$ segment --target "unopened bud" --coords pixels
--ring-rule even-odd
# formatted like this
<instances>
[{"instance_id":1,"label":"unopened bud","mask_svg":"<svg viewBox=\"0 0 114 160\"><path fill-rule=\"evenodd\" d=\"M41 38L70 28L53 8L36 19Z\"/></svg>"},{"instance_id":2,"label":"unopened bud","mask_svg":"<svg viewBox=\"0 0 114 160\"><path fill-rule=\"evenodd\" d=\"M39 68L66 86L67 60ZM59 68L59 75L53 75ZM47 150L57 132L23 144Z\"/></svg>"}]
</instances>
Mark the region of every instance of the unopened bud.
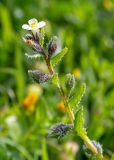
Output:
<instances>
[{"instance_id":1,"label":"unopened bud","mask_svg":"<svg viewBox=\"0 0 114 160\"><path fill-rule=\"evenodd\" d=\"M24 42L30 46L35 52L42 54L44 54L43 49L42 47L41 49L38 38L36 40L32 34L27 34L25 38L23 38Z\"/></svg>"},{"instance_id":2,"label":"unopened bud","mask_svg":"<svg viewBox=\"0 0 114 160\"><path fill-rule=\"evenodd\" d=\"M92 142L93 144L96 148L98 152L98 153L102 154L103 152L102 147L100 143L93 140Z\"/></svg>"},{"instance_id":3,"label":"unopened bud","mask_svg":"<svg viewBox=\"0 0 114 160\"><path fill-rule=\"evenodd\" d=\"M97 150L98 154L94 156L98 156L102 157L103 152L102 147L99 142L97 142L93 140L92 141L92 142L94 146ZM83 147L83 149L87 157L89 158L93 157L93 154L90 150L86 144L84 144Z\"/></svg>"},{"instance_id":4,"label":"unopened bud","mask_svg":"<svg viewBox=\"0 0 114 160\"><path fill-rule=\"evenodd\" d=\"M48 50L49 54L48 57L51 58L53 54L54 54L57 48L57 37L55 35L49 42L48 46Z\"/></svg>"},{"instance_id":5,"label":"unopened bud","mask_svg":"<svg viewBox=\"0 0 114 160\"><path fill-rule=\"evenodd\" d=\"M73 128L73 124L68 124L60 123L58 124L57 124L50 129L51 131L50 132L47 136L47 138L60 138L67 134L68 131Z\"/></svg>"},{"instance_id":6,"label":"unopened bud","mask_svg":"<svg viewBox=\"0 0 114 160\"><path fill-rule=\"evenodd\" d=\"M65 85L68 91L70 92L74 89L75 85L75 79L74 75L70 74L67 74L67 77Z\"/></svg>"},{"instance_id":7,"label":"unopened bud","mask_svg":"<svg viewBox=\"0 0 114 160\"><path fill-rule=\"evenodd\" d=\"M52 78L52 75L42 73L42 72L35 70L29 70L28 72L34 80L35 81L38 83L44 83L48 81Z\"/></svg>"}]
</instances>

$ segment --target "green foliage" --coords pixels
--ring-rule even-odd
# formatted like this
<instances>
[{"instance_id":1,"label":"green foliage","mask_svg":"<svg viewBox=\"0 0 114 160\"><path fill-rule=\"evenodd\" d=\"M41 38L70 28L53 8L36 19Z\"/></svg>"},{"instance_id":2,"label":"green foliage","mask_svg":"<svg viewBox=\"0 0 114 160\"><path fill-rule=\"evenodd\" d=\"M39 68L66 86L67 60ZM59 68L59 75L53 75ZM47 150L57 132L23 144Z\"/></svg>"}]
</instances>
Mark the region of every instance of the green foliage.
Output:
<instances>
[{"instance_id":1,"label":"green foliage","mask_svg":"<svg viewBox=\"0 0 114 160\"><path fill-rule=\"evenodd\" d=\"M52 80L52 84L56 85L54 86L58 85L58 73L57 73L53 75Z\"/></svg>"},{"instance_id":2,"label":"green foliage","mask_svg":"<svg viewBox=\"0 0 114 160\"><path fill-rule=\"evenodd\" d=\"M45 31L44 28L41 28L41 37L42 37L40 41L40 44L42 48L44 44Z\"/></svg>"},{"instance_id":3,"label":"green foliage","mask_svg":"<svg viewBox=\"0 0 114 160\"><path fill-rule=\"evenodd\" d=\"M74 89L75 87L75 82L76 84L74 75L68 74L66 76L65 86L67 91L67 96L69 97Z\"/></svg>"},{"instance_id":4,"label":"green foliage","mask_svg":"<svg viewBox=\"0 0 114 160\"><path fill-rule=\"evenodd\" d=\"M54 66L58 64L66 54L68 52L68 48L65 47L61 52L57 53L58 54L54 56L51 60L51 65Z\"/></svg>"},{"instance_id":5,"label":"green foliage","mask_svg":"<svg viewBox=\"0 0 114 160\"><path fill-rule=\"evenodd\" d=\"M42 139L42 160L49 160L47 150L46 144L46 140L44 139Z\"/></svg>"},{"instance_id":6,"label":"green foliage","mask_svg":"<svg viewBox=\"0 0 114 160\"><path fill-rule=\"evenodd\" d=\"M86 84L82 82L77 81L76 84L76 86L74 90L72 95L70 96L69 103L71 106L72 107L78 107L79 104L85 92L86 88Z\"/></svg>"},{"instance_id":7,"label":"green foliage","mask_svg":"<svg viewBox=\"0 0 114 160\"><path fill-rule=\"evenodd\" d=\"M74 128L78 135L82 137L86 135L86 128L85 130L84 125L83 112L83 107L80 107L78 111L76 112L75 117Z\"/></svg>"},{"instance_id":8,"label":"green foliage","mask_svg":"<svg viewBox=\"0 0 114 160\"><path fill-rule=\"evenodd\" d=\"M38 1L34 0L16 1L0 0L0 36L1 34L0 42L0 159L22 160L29 159L33 160L42 159L42 156L48 155L48 159L53 160L53 159L58 160L63 152L64 149L64 157L69 158L66 150L67 142L72 141L78 146L82 145L77 134L72 133L67 136L58 143L56 140L48 141L46 138L44 143L43 141L48 129L47 128L58 122L68 122L68 117L62 105L60 97L56 91L57 91L54 86L46 83L42 89L44 95L38 97L38 101L35 105L35 111L32 113L28 113L26 108L24 108L23 103L25 99L31 91L27 90L33 84L29 79L27 72L28 69L40 69L47 73L47 70L44 63L42 63L42 56L38 57L35 53L36 61L34 58L30 59L32 54L30 50L24 45L22 45L22 38L25 33L20 26L30 18L35 17L39 20L46 20L47 25L46 28L46 34L45 38L46 44L52 34L58 35L60 42L60 46L67 46L69 50L57 70L64 84L66 77L62 75L65 73L73 73L76 77L76 86L69 98L69 104L76 114L80 109L81 103L83 103L84 109L84 121L89 137L98 141L103 145L104 153L104 159L113 160L114 148L114 104L113 100L114 94L114 49L113 44L114 38L113 34L114 26L114 2L110 0L94 1L82 1L84 0L68 1L62 0L61 5L59 0L47 1L46 0ZM18 123L16 122L14 129L6 123L7 118L13 115L16 115ZM86 160L88 158L84 156L84 152L80 146L80 151L73 156L78 160L82 159ZM84 87L82 87L82 81L86 82L87 89L83 99ZM10 145L10 143L1 142L1 140L5 138L12 141L14 145ZM57 76L54 74L52 81L57 85ZM25 52L30 53L28 60L24 55ZM22 150L17 148L22 146ZM41 43L43 46L43 38ZM26 150L24 155L22 152Z\"/></svg>"}]
</instances>

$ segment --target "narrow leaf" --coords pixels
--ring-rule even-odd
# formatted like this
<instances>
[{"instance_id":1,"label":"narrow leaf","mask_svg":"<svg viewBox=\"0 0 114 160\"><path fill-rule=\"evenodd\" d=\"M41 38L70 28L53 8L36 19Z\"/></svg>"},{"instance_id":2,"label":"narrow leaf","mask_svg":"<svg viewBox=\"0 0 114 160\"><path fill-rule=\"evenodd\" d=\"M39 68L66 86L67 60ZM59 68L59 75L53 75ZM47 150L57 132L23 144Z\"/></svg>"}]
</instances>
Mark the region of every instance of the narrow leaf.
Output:
<instances>
[{"instance_id":1,"label":"narrow leaf","mask_svg":"<svg viewBox=\"0 0 114 160\"><path fill-rule=\"evenodd\" d=\"M31 59L35 58L39 58L43 56L43 55L37 53L33 54L31 54L25 53L25 55L26 57Z\"/></svg>"},{"instance_id":2,"label":"narrow leaf","mask_svg":"<svg viewBox=\"0 0 114 160\"><path fill-rule=\"evenodd\" d=\"M74 90L73 94L70 99L69 102L70 106L73 107L78 106L78 105L80 102L85 92L86 87L85 83L81 82L77 82L76 85L76 86Z\"/></svg>"},{"instance_id":3,"label":"narrow leaf","mask_svg":"<svg viewBox=\"0 0 114 160\"><path fill-rule=\"evenodd\" d=\"M42 160L49 160L47 150L46 141L43 137L42 142Z\"/></svg>"},{"instance_id":4,"label":"narrow leaf","mask_svg":"<svg viewBox=\"0 0 114 160\"><path fill-rule=\"evenodd\" d=\"M83 107L82 107L76 112L75 117L74 128L78 135L82 137L82 136L86 135L86 128L85 130L84 125L83 112Z\"/></svg>"},{"instance_id":5,"label":"narrow leaf","mask_svg":"<svg viewBox=\"0 0 114 160\"><path fill-rule=\"evenodd\" d=\"M43 47L44 43L45 32L44 28L41 28L41 37L40 42L40 46Z\"/></svg>"},{"instance_id":6,"label":"narrow leaf","mask_svg":"<svg viewBox=\"0 0 114 160\"><path fill-rule=\"evenodd\" d=\"M57 73L53 75L55 76L52 77L52 82L54 85L58 85L58 74Z\"/></svg>"},{"instance_id":7,"label":"narrow leaf","mask_svg":"<svg viewBox=\"0 0 114 160\"><path fill-rule=\"evenodd\" d=\"M59 63L57 62L60 62L67 52L68 50L69 49L65 47L65 48L51 59L51 65L54 66L57 64Z\"/></svg>"}]
</instances>

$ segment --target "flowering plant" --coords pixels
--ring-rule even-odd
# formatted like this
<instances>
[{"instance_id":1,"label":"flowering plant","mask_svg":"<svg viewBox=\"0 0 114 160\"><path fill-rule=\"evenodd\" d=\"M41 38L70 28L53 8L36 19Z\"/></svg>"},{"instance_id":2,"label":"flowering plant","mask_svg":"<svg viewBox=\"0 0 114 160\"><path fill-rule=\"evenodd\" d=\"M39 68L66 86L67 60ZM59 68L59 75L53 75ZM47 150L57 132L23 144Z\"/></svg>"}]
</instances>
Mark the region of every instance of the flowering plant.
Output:
<instances>
[{"instance_id":1,"label":"flowering plant","mask_svg":"<svg viewBox=\"0 0 114 160\"><path fill-rule=\"evenodd\" d=\"M45 38L45 33L43 27L47 24L43 21L39 22L35 19L32 19L28 21L29 25L25 24L22 27L22 28L30 31L30 33L25 36L24 40L27 45L31 47L33 51L33 55L31 55L25 54L29 57L33 57L42 56L47 66L49 72L47 73L42 73L41 71L37 70L29 70L28 72L33 79L38 83L44 83L49 81L58 88L63 104L64 102L65 109L68 115L68 123L65 123L61 122L51 127L51 131L47 134L47 138L51 138L54 137L59 138L65 136L67 132L71 129L74 130L74 133L81 137L84 142L84 147L83 147L86 153L87 153L89 149L89 157L91 157L97 160L101 160L103 159L102 148L100 144L98 142L90 140L84 127L83 110L83 106L80 105L80 102L84 94L86 87L85 83L82 82L74 77L74 75L70 74L65 75L64 86L61 83L58 73L55 72L54 68L61 60L66 54L68 50L67 47L66 47L60 51L61 52L55 54L56 51L58 46L57 43L57 39L56 37L52 37L46 45L44 40Z\"/></svg>"}]
</instances>

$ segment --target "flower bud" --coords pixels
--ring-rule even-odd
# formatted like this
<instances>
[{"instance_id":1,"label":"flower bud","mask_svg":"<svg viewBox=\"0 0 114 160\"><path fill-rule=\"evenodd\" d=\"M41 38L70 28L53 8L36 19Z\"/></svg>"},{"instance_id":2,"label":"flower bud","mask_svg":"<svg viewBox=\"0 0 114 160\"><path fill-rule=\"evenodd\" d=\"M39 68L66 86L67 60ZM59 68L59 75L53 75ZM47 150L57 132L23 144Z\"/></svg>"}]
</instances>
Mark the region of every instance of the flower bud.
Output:
<instances>
[{"instance_id":1,"label":"flower bud","mask_svg":"<svg viewBox=\"0 0 114 160\"><path fill-rule=\"evenodd\" d=\"M49 55L48 53L49 60L55 52L57 48L57 37L55 36L49 41L48 47L48 51Z\"/></svg>"},{"instance_id":2,"label":"flower bud","mask_svg":"<svg viewBox=\"0 0 114 160\"><path fill-rule=\"evenodd\" d=\"M29 70L28 72L37 83L44 83L48 81L52 78L52 75L42 73L42 72L35 70L31 71L33 70Z\"/></svg>"},{"instance_id":3,"label":"flower bud","mask_svg":"<svg viewBox=\"0 0 114 160\"><path fill-rule=\"evenodd\" d=\"M99 142L97 142L93 140L92 141L93 145L94 145L98 152L98 157L100 154L101 158L103 153L102 147ZM84 144L83 147L83 149L87 157L89 158L93 157L93 153L89 150L86 144ZM97 155L96 154L96 156L97 156Z\"/></svg>"},{"instance_id":4,"label":"flower bud","mask_svg":"<svg viewBox=\"0 0 114 160\"><path fill-rule=\"evenodd\" d=\"M40 47L40 45L34 42L32 49L38 53L40 53L44 54L43 50L44 49Z\"/></svg>"},{"instance_id":5,"label":"flower bud","mask_svg":"<svg viewBox=\"0 0 114 160\"><path fill-rule=\"evenodd\" d=\"M68 124L61 123L57 124L50 129L52 131L46 136L49 138L59 138L67 134L68 131L73 128L73 124Z\"/></svg>"},{"instance_id":6,"label":"flower bud","mask_svg":"<svg viewBox=\"0 0 114 160\"><path fill-rule=\"evenodd\" d=\"M103 152L102 147L100 143L93 140L92 142L93 144L96 148L98 152L98 153L102 154Z\"/></svg>"},{"instance_id":7,"label":"flower bud","mask_svg":"<svg viewBox=\"0 0 114 160\"><path fill-rule=\"evenodd\" d=\"M68 74L67 73L67 77L65 85L68 91L70 92L74 89L75 85L75 79L74 75Z\"/></svg>"},{"instance_id":8,"label":"flower bud","mask_svg":"<svg viewBox=\"0 0 114 160\"><path fill-rule=\"evenodd\" d=\"M44 54L43 50L44 49L40 47L39 40L39 39L38 35L36 40L32 34L27 34L25 38L23 38L26 44L28 44L32 49L38 53L43 54Z\"/></svg>"}]
</instances>

